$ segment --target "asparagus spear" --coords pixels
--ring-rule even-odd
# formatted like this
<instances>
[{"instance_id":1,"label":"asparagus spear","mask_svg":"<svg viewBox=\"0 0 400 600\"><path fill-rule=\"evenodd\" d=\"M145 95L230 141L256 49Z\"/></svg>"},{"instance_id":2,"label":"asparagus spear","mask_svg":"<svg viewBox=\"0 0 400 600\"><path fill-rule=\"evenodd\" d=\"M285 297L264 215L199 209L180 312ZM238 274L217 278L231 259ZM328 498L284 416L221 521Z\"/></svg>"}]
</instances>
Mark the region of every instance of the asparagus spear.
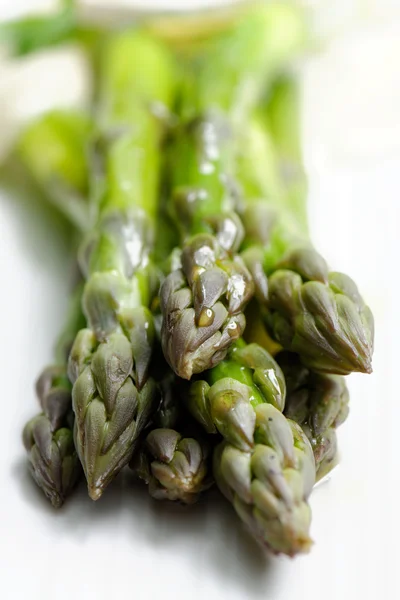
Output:
<instances>
[{"instance_id":1,"label":"asparagus spear","mask_svg":"<svg viewBox=\"0 0 400 600\"><path fill-rule=\"evenodd\" d=\"M158 198L159 165L164 124L155 114L170 108L174 94L174 67L168 52L155 40L141 32L116 35L108 42L100 67L98 115L99 139L97 147L99 161L97 167L103 176L102 185L97 185L97 191L102 190L98 223L81 250L80 255L82 269L87 278L83 298L83 309L89 326L78 333L69 358L69 375L73 383L73 406L75 414L75 444L87 479L89 495L95 500L99 498L110 481L130 459L139 434L148 422L157 401L157 387L153 379L148 376L154 333L152 316L147 306L151 298L151 271L149 267Z\"/></svg>"},{"instance_id":2,"label":"asparagus spear","mask_svg":"<svg viewBox=\"0 0 400 600\"><path fill-rule=\"evenodd\" d=\"M187 505L196 501L200 493L211 485L209 458L211 451L209 440L202 433L199 426L185 409L180 401L180 384L178 379L166 363L162 353L160 337L162 317L160 313L159 298L152 303L152 308L157 338L152 366L152 370L160 390L161 401L149 428L143 435L138 451L134 455L130 465L136 475L146 483L149 493L154 499L177 501ZM166 209L168 194L166 172L168 165L163 163L163 175L164 187L159 208L154 259L156 265L164 265L166 256L173 260L173 248L176 241L176 231Z\"/></svg>"},{"instance_id":3,"label":"asparagus spear","mask_svg":"<svg viewBox=\"0 0 400 600\"><path fill-rule=\"evenodd\" d=\"M317 480L329 472L334 465L337 457L337 447L336 430L347 418L349 411L349 394L343 377L312 372L306 367L302 365L298 355L284 351L277 355L276 359L284 374L287 387L287 394L284 414L299 424L307 436L313 449L316 466Z\"/></svg>"},{"instance_id":4,"label":"asparagus spear","mask_svg":"<svg viewBox=\"0 0 400 600\"><path fill-rule=\"evenodd\" d=\"M373 319L371 311L365 304L355 284L347 275L329 270L325 261L313 247L297 213L287 211L278 194L272 193L267 169L263 170L263 165L271 164L275 160L273 149L259 120L254 119L244 133L238 169L246 200L243 219L247 235L243 256L255 280L257 297L265 309L265 321L272 338L284 348L299 354L304 364L318 371L336 374L347 374L354 371L370 373L373 347Z\"/></svg>"},{"instance_id":5,"label":"asparagus spear","mask_svg":"<svg viewBox=\"0 0 400 600\"><path fill-rule=\"evenodd\" d=\"M303 21L294 7L271 5L258 8L242 19L237 26L213 43L190 63L190 72L181 97L180 115L183 120L171 149L172 195L172 211L181 224L182 249L181 266L167 277L162 287L161 302L163 317L162 341L165 357L175 372L182 378L190 379L192 375L211 367L224 358L230 345L241 336L245 326L243 310L253 293L253 282L237 251L243 236L242 226L234 210L235 201L234 160L237 139L236 132L259 97L264 83L298 46L303 33Z\"/></svg>"},{"instance_id":6,"label":"asparagus spear","mask_svg":"<svg viewBox=\"0 0 400 600\"><path fill-rule=\"evenodd\" d=\"M82 469L75 448L73 438L73 420L71 390L71 385L67 376L67 360L70 347L76 334L85 322L81 309L82 286L79 285L72 298L68 318L63 331L60 336L56 353L56 364L44 369L36 383L36 391L42 410L40 414L32 418L25 426L23 432L23 442L28 456L31 473L36 483L43 491L54 507L60 507L72 490L82 473Z\"/></svg>"},{"instance_id":7,"label":"asparagus spear","mask_svg":"<svg viewBox=\"0 0 400 600\"><path fill-rule=\"evenodd\" d=\"M154 423L150 432L146 436L140 449L133 461L132 467L138 476L148 485L149 493L154 499L178 501L184 504L191 504L197 501L199 494L210 487L212 480L209 474L209 458L211 447L209 440L199 432L190 414L186 413L179 401L179 383L172 371L167 370L160 383L162 400L154 419Z\"/></svg>"},{"instance_id":8,"label":"asparagus spear","mask_svg":"<svg viewBox=\"0 0 400 600\"><path fill-rule=\"evenodd\" d=\"M85 321L81 308L83 285L79 283L72 297L69 311L65 325L57 344L55 355L56 364L45 368L37 380L36 392L43 411L28 422L23 430L23 441L26 449L33 478L55 507L60 507L70 493L82 473L82 469L75 448L73 438L73 420L71 386L67 376L67 363L70 350L76 334L84 325ZM44 115L27 126L21 135L17 145L17 150L28 174L36 181L47 200L53 203L77 225L80 221L75 219L77 213L66 200L71 197L79 199L79 206L83 207L88 189L88 169L86 151L87 142L91 129L89 118L85 115L77 112L53 111Z\"/></svg>"},{"instance_id":9,"label":"asparagus spear","mask_svg":"<svg viewBox=\"0 0 400 600\"><path fill-rule=\"evenodd\" d=\"M285 382L281 369L268 352L256 344L247 345L241 339L230 351L229 357L207 373L207 380L198 380L191 383L188 404L192 413L210 434L218 432L225 438L214 454L214 476L222 492L232 503L239 516L256 536L275 553L284 553L291 556L308 550L311 544L309 533L311 513L307 500L314 484L315 474L314 458L310 444L300 427L282 414L285 401Z\"/></svg>"}]
</instances>

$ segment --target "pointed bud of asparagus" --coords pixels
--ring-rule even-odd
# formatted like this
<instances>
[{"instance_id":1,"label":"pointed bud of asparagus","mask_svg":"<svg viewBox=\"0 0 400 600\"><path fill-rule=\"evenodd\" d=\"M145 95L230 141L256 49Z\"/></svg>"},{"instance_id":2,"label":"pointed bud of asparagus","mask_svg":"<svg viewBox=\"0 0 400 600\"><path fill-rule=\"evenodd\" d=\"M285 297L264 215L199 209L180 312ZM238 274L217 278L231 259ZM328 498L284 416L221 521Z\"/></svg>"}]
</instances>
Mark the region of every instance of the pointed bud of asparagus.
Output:
<instances>
[{"instance_id":1,"label":"pointed bud of asparagus","mask_svg":"<svg viewBox=\"0 0 400 600\"><path fill-rule=\"evenodd\" d=\"M263 442L257 443L252 453L239 450L225 441L214 452L214 475L221 490L232 502L238 514L253 534L276 554L283 553L291 556L309 551L312 542L309 536L311 514L307 499L311 490L315 468L311 449L304 449L309 443L303 434L292 427L291 422L270 405L262 405L262 408L268 407L273 415L259 413L259 427L263 422L268 431L267 436L264 429ZM303 435L302 449L297 448L298 439Z\"/></svg>"},{"instance_id":2,"label":"pointed bud of asparagus","mask_svg":"<svg viewBox=\"0 0 400 600\"><path fill-rule=\"evenodd\" d=\"M318 480L327 473L335 464L337 452L337 440L335 430L346 420L349 410L349 396L344 377L317 373L310 370L302 364L298 355L287 352L282 352L277 355L277 360L283 370L288 386L285 410L285 415L300 425L310 441L314 454Z\"/></svg>"},{"instance_id":3,"label":"pointed bud of asparagus","mask_svg":"<svg viewBox=\"0 0 400 600\"><path fill-rule=\"evenodd\" d=\"M67 378L65 368L55 366L46 368L39 377L36 386L38 397L44 412L29 421L23 431L23 442L28 454L31 473L36 483L43 491L54 507L59 508L73 489L82 472L81 467L74 445L71 427L73 420L71 401L71 386Z\"/></svg>"},{"instance_id":4,"label":"pointed bud of asparagus","mask_svg":"<svg viewBox=\"0 0 400 600\"><path fill-rule=\"evenodd\" d=\"M200 493L209 488L212 482L209 472L208 458L211 445L210 440L202 435L198 427L180 404L179 399L179 391L180 385L175 375L168 368L158 381L162 396L160 405L154 416L154 427L146 436L130 465L137 476L147 484L150 496L158 500L167 500L190 504L196 501Z\"/></svg>"},{"instance_id":5,"label":"pointed bud of asparagus","mask_svg":"<svg viewBox=\"0 0 400 600\"><path fill-rule=\"evenodd\" d=\"M242 311L252 296L254 287L251 276L241 259L237 256L232 259L224 252L215 237L205 234L199 234L186 244L182 253L182 270L171 273L164 282L161 289L161 305L163 314L162 339L164 355L175 372L182 378L189 379L195 374L212 367L223 359L230 346L242 335L245 325L245 319Z\"/></svg>"},{"instance_id":6,"label":"pointed bud of asparagus","mask_svg":"<svg viewBox=\"0 0 400 600\"><path fill-rule=\"evenodd\" d=\"M356 371L370 373L373 347L373 320L370 310L364 303L352 279L340 273L326 273L327 278L324 282L323 262L318 254L309 250L297 254L295 262L288 259L284 261L285 268L276 270L269 278L269 292L267 322L275 338L284 348L300 354L304 363L313 369L326 373L345 374Z\"/></svg>"},{"instance_id":7,"label":"pointed bud of asparagus","mask_svg":"<svg viewBox=\"0 0 400 600\"><path fill-rule=\"evenodd\" d=\"M188 504L195 502L199 494L204 488L204 480L206 473L206 457L205 450L195 438L184 438L175 430L165 428L152 430L145 440L145 451L149 466L149 492L155 499L179 501Z\"/></svg>"}]
</instances>

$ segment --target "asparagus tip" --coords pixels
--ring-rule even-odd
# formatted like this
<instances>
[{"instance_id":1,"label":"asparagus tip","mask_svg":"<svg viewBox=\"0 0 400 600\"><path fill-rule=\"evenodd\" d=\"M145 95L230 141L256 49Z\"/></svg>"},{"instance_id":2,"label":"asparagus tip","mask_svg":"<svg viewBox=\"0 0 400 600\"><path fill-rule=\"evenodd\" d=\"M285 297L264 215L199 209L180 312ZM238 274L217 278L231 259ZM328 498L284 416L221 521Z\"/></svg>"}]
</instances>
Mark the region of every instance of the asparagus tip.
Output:
<instances>
[{"instance_id":1,"label":"asparagus tip","mask_svg":"<svg viewBox=\"0 0 400 600\"><path fill-rule=\"evenodd\" d=\"M103 493L103 489L94 485L90 486L89 484L88 489L88 493L90 497L93 501L96 501L101 497Z\"/></svg>"},{"instance_id":2,"label":"asparagus tip","mask_svg":"<svg viewBox=\"0 0 400 600\"><path fill-rule=\"evenodd\" d=\"M299 554L305 554L309 553L314 542L310 537L306 536L302 536L297 538L297 539L293 541L293 545L290 553L288 554L290 558L292 558Z\"/></svg>"},{"instance_id":3,"label":"asparagus tip","mask_svg":"<svg viewBox=\"0 0 400 600\"><path fill-rule=\"evenodd\" d=\"M369 374L373 372L371 356L371 355L366 354L368 355L359 355L358 357L357 364L358 368L357 370L362 373Z\"/></svg>"},{"instance_id":4,"label":"asparagus tip","mask_svg":"<svg viewBox=\"0 0 400 600\"><path fill-rule=\"evenodd\" d=\"M372 365L370 361L364 363L364 371L367 374L371 374L373 371Z\"/></svg>"},{"instance_id":5,"label":"asparagus tip","mask_svg":"<svg viewBox=\"0 0 400 600\"><path fill-rule=\"evenodd\" d=\"M64 503L64 497L57 493L53 493L49 498L51 503L54 508L58 509L62 507Z\"/></svg>"}]
</instances>

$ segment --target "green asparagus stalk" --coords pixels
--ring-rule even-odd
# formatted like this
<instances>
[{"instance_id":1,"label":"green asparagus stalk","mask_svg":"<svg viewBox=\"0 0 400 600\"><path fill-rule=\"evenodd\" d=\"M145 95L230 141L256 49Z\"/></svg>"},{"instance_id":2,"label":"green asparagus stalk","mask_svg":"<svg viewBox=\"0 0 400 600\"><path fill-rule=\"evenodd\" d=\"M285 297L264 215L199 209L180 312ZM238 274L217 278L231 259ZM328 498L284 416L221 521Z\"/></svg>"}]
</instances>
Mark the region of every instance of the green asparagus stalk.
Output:
<instances>
[{"instance_id":1,"label":"green asparagus stalk","mask_svg":"<svg viewBox=\"0 0 400 600\"><path fill-rule=\"evenodd\" d=\"M266 109L261 117L265 120L267 130L270 134L276 159L271 165L271 176L274 169L281 188L280 200L288 210L296 215L296 220L303 231L308 232L307 196L308 184L303 162L301 116L301 107L300 88L297 80L291 77L281 75L269 89L268 99L265 103Z\"/></svg>"},{"instance_id":2,"label":"green asparagus stalk","mask_svg":"<svg viewBox=\"0 0 400 600\"><path fill-rule=\"evenodd\" d=\"M159 408L155 416L151 431L147 433L139 451L133 461L132 468L136 473L148 486L149 493L154 499L176 501L185 504L191 504L197 501L199 494L209 488L212 483L212 479L209 472L209 462L211 447L209 440L201 433L192 418L183 408L179 400L180 393L179 384L175 375L168 370L160 383L162 400Z\"/></svg>"},{"instance_id":3,"label":"green asparagus stalk","mask_svg":"<svg viewBox=\"0 0 400 600\"><path fill-rule=\"evenodd\" d=\"M354 371L370 373L373 347L373 319L371 311L365 304L354 282L347 275L329 270L323 257L314 249L302 224L302 215L298 218L296 208L292 211L285 210L284 202L273 191L264 165L275 163L274 149L260 121L255 118L244 133L238 169L245 198L243 220L247 235L243 257L254 278L257 297L265 310L265 322L272 338L285 349L299 354L304 364L317 371L335 374L347 374ZM299 199L295 193L296 205Z\"/></svg>"},{"instance_id":4,"label":"green asparagus stalk","mask_svg":"<svg viewBox=\"0 0 400 600\"><path fill-rule=\"evenodd\" d=\"M40 414L32 418L26 425L23 431L23 441L28 457L31 474L36 483L43 491L54 507L61 507L67 497L71 492L83 472L75 448L73 438L73 420L71 390L71 385L67 376L67 361L69 350L76 334L85 322L81 309L82 286L79 285L72 298L68 317L64 329L59 338L56 353L56 364L44 369L36 383L36 391L42 410Z\"/></svg>"},{"instance_id":5,"label":"green asparagus stalk","mask_svg":"<svg viewBox=\"0 0 400 600\"><path fill-rule=\"evenodd\" d=\"M75 443L87 480L89 494L94 501L99 498L110 481L130 459L140 433L147 424L157 402L157 386L148 373L151 359L154 330L152 316L147 307L151 299L152 281L150 263L157 209L162 136L166 125L158 115L170 108L173 100L175 80L173 63L166 49L153 39L140 31L115 36L108 43L101 61L98 110L99 141L96 145L98 160L96 164L97 193L102 192L98 223L80 251L81 267L87 278L83 298L83 309L89 326L78 333L69 358L69 376L73 383L73 407L75 414Z\"/></svg>"},{"instance_id":6,"label":"green asparagus stalk","mask_svg":"<svg viewBox=\"0 0 400 600\"><path fill-rule=\"evenodd\" d=\"M180 104L180 114L182 121L171 149L172 208L176 221L180 220L182 244L181 267L170 274L162 285L161 300L163 319L162 341L165 357L177 375L186 379L215 365L224 358L231 344L242 335L245 325L243 310L253 293L253 284L249 273L237 252L243 237L242 225L234 210L236 201L235 162L237 131L260 96L264 84L298 47L304 31L302 18L294 8L281 5L259 7L241 20L237 26L207 47L200 56L192 60Z\"/></svg>"},{"instance_id":7,"label":"green asparagus stalk","mask_svg":"<svg viewBox=\"0 0 400 600\"><path fill-rule=\"evenodd\" d=\"M349 411L349 396L344 377L317 373L311 371L301 363L298 355L284 351L277 355L276 359L284 374L287 387L287 394L284 414L301 426L311 444L315 457L317 480L325 475L335 466L337 458L337 445L336 430L347 418Z\"/></svg>"},{"instance_id":8,"label":"green asparagus stalk","mask_svg":"<svg viewBox=\"0 0 400 600\"><path fill-rule=\"evenodd\" d=\"M268 352L256 344L246 345L242 339L231 350L228 358L205 374L207 379L191 382L188 405L192 413L203 425L208 433L220 433L224 439L214 453L214 477L223 494L230 500L239 516L256 536L275 553L283 553L291 556L308 550L311 544L309 533L311 514L307 500L315 481L315 463L310 443L300 427L282 414L286 395L285 382L281 369Z\"/></svg>"},{"instance_id":9,"label":"green asparagus stalk","mask_svg":"<svg viewBox=\"0 0 400 600\"><path fill-rule=\"evenodd\" d=\"M0 42L5 42L10 46L13 53L18 56L26 55L41 49L46 48L70 41L76 37L77 29L76 15L74 8L75 0L61 0L59 8L54 14L48 15L30 15L17 20L6 22L0 24Z\"/></svg>"},{"instance_id":10,"label":"green asparagus stalk","mask_svg":"<svg viewBox=\"0 0 400 600\"><path fill-rule=\"evenodd\" d=\"M90 117L83 112L71 111L53 110L41 116L26 127L19 138L17 145L17 154L29 174L39 186L48 201L54 205L79 231L86 231L95 218L95 207L89 195L89 164L88 147L93 128Z\"/></svg>"}]
</instances>

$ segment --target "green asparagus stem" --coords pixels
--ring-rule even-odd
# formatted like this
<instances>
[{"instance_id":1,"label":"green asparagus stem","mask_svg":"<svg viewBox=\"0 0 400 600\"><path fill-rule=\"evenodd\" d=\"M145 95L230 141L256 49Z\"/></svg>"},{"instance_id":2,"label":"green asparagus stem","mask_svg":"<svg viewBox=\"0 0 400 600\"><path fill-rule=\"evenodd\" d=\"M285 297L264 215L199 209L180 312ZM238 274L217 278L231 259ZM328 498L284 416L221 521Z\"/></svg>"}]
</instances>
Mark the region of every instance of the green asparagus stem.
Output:
<instances>
[{"instance_id":1,"label":"green asparagus stem","mask_svg":"<svg viewBox=\"0 0 400 600\"><path fill-rule=\"evenodd\" d=\"M59 10L54 14L41 16L28 16L21 19L0 24L0 42L5 42L10 46L13 53L18 56L26 55L38 50L60 44L75 38L77 34L77 23L75 9L74 10L75 0L61 0Z\"/></svg>"},{"instance_id":2,"label":"green asparagus stem","mask_svg":"<svg viewBox=\"0 0 400 600\"><path fill-rule=\"evenodd\" d=\"M298 12L290 6L270 5L258 8L242 19L236 27L208 46L201 55L192 61L181 99L180 114L182 121L171 150L172 196L172 212L181 225L182 249L181 268L169 274L162 287L161 302L163 317L162 341L165 357L175 372L185 379L215 365L224 358L231 344L242 335L245 325L243 310L253 293L253 284L249 273L237 252L243 237L242 225L234 210L236 201L235 162L237 131L258 99L265 83L300 44L304 30L303 22Z\"/></svg>"},{"instance_id":3,"label":"green asparagus stem","mask_svg":"<svg viewBox=\"0 0 400 600\"><path fill-rule=\"evenodd\" d=\"M199 380L191 383L188 405L192 413L209 433L219 432L225 438L214 454L214 477L223 494L230 500L241 519L247 524L254 535L276 553L283 553L291 556L308 550L311 544L309 533L311 514L307 500L315 481L315 462L310 444L299 425L282 415L286 394L284 377L280 368L268 352L256 344L247 345L241 340L230 352L229 357L207 373L207 380Z\"/></svg>"},{"instance_id":4,"label":"green asparagus stem","mask_svg":"<svg viewBox=\"0 0 400 600\"><path fill-rule=\"evenodd\" d=\"M304 364L317 371L338 374L347 374L354 371L370 373L373 347L373 318L371 312L362 299L355 284L347 275L329 270L325 261L315 250L301 225L302 217L297 218L297 213L287 211L277 195L271 192L270 179L265 175L270 171L262 166L274 163L273 148L260 121L254 119L244 133L238 169L246 200L243 217L247 237L243 257L254 278L257 297L265 309L265 320L271 337L284 348L299 354Z\"/></svg>"},{"instance_id":5,"label":"green asparagus stem","mask_svg":"<svg viewBox=\"0 0 400 600\"><path fill-rule=\"evenodd\" d=\"M73 383L73 406L75 414L75 444L87 479L89 495L95 500L99 498L110 481L130 459L140 433L147 424L157 401L157 387L153 379L148 377L154 333L152 316L147 306L151 299L151 271L149 261L154 242L155 217L157 212L161 145L164 123L156 114L165 113L172 104L175 84L174 67L167 50L153 39L140 32L117 35L108 43L101 61L98 112L99 141L97 145L98 162L96 175L100 180L96 186L97 192L102 191L98 224L80 251L81 267L87 278L83 299L83 308L89 327L78 332L69 359L69 375Z\"/></svg>"},{"instance_id":6,"label":"green asparagus stem","mask_svg":"<svg viewBox=\"0 0 400 600\"><path fill-rule=\"evenodd\" d=\"M266 110L262 116L265 120L268 130L271 134L277 164L272 163L270 170L274 169L282 189L279 199L284 203L288 210L296 215L296 220L304 232L308 231L307 199L308 183L303 163L302 148L301 112L300 91L298 82L292 78L282 76L275 81L266 103Z\"/></svg>"},{"instance_id":7,"label":"green asparagus stem","mask_svg":"<svg viewBox=\"0 0 400 600\"><path fill-rule=\"evenodd\" d=\"M42 14L29 14L18 19L0 23L0 45L4 43L11 54L17 57L25 56L57 46L69 44L79 44L89 56L96 53L95 46L102 41L103 27L90 23L81 21L76 0L60 0L58 9Z\"/></svg>"},{"instance_id":8,"label":"green asparagus stem","mask_svg":"<svg viewBox=\"0 0 400 600\"><path fill-rule=\"evenodd\" d=\"M26 425L23 431L23 442L28 456L31 474L37 484L43 491L54 507L60 508L80 477L82 470L75 448L73 438L73 420L71 390L71 385L67 376L67 356L76 334L85 322L81 309L82 286L80 285L73 296L67 321L64 330L60 336L56 353L56 365L48 367L43 371L36 383L36 392L43 412L31 419Z\"/></svg>"},{"instance_id":9,"label":"green asparagus stem","mask_svg":"<svg viewBox=\"0 0 400 600\"><path fill-rule=\"evenodd\" d=\"M89 169L88 142L93 132L93 127L89 116L82 112L54 110L40 117L28 125L22 133L17 144L17 153L28 172L45 194L47 200L53 204L63 214L67 217L78 230L85 231L93 223L95 216L95 208L88 195L89 191Z\"/></svg>"},{"instance_id":10,"label":"green asparagus stem","mask_svg":"<svg viewBox=\"0 0 400 600\"><path fill-rule=\"evenodd\" d=\"M301 363L298 355L285 351L278 354L276 359L284 374L287 387L287 394L284 414L301 426L311 444L315 457L317 480L325 475L335 466L337 458L337 445L336 430L347 418L349 411L349 394L343 377L316 373L309 370Z\"/></svg>"},{"instance_id":11,"label":"green asparagus stem","mask_svg":"<svg viewBox=\"0 0 400 600\"><path fill-rule=\"evenodd\" d=\"M185 504L191 504L197 501L199 494L209 488L212 482L209 472L209 460L211 448L210 441L199 431L190 414L186 413L179 401L179 383L171 371L167 372L161 382L161 390L162 400L154 420L154 424L133 461L132 467L136 473L148 486L149 493L154 499L176 501Z\"/></svg>"}]
</instances>

